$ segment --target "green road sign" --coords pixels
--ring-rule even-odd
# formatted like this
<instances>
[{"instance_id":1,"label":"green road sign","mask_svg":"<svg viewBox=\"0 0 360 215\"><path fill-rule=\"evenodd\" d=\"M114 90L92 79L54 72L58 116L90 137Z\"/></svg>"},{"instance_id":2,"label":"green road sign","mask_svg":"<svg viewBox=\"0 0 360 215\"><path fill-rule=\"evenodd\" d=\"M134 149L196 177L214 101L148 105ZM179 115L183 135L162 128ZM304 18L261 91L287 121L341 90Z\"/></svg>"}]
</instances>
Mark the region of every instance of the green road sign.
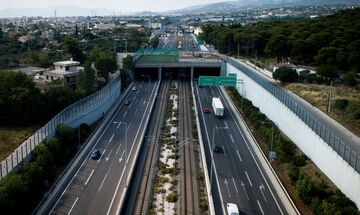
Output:
<instances>
[{"instance_id":1,"label":"green road sign","mask_svg":"<svg viewBox=\"0 0 360 215\"><path fill-rule=\"evenodd\" d=\"M217 84L220 86L231 86L236 87L236 77L225 77L219 76L217 79Z\"/></svg>"},{"instance_id":2,"label":"green road sign","mask_svg":"<svg viewBox=\"0 0 360 215\"><path fill-rule=\"evenodd\" d=\"M233 77L237 78L237 74L235 73L229 73L228 75L229 77Z\"/></svg>"},{"instance_id":3,"label":"green road sign","mask_svg":"<svg viewBox=\"0 0 360 215\"><path fill-rule=\"evenodd\" d=\"M217 77L215 76L199 76L199 85L202 86L216 86L217 84Z\"/></svg>"}]
</instances>

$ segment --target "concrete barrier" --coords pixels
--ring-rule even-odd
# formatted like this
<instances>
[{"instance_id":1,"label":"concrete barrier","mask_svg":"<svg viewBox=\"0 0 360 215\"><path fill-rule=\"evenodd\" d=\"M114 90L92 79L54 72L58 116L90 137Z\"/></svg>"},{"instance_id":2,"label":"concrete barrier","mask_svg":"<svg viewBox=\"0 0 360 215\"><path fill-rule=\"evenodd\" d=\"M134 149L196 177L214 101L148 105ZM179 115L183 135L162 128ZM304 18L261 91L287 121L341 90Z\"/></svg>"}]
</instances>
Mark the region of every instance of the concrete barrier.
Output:
<instances>
[{"instance_id":1,"label":"concrete barrier","mask_svg":"<svg viewBox=\"0 0 360 215\"><path fill-rule=\"evenodd\" d=\"M244 92L240 89L240 85L236 87L239 93L246 98L252 101L254 105L258 107L262 113L263 113L278 126L280 130L286 134L329 178L340 190L360 207L360 174L352 167L335 151L321 138L303 121L292 111L280 101L266 90L245 74L230 64L228 62L227 67L227 73L236 73L238 78L243 80L243 84Z\"/></svg>"}]
</instances>

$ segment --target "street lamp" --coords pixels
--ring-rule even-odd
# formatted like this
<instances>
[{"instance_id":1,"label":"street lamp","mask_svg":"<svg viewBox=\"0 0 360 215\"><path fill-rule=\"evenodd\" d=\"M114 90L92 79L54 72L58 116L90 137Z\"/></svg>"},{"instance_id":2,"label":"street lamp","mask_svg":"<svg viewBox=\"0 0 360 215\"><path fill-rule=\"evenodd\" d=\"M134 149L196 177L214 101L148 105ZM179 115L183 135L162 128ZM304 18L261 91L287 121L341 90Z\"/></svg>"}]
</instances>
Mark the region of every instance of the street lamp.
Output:
<instances>
[{"instance_id":1,"label":"street lamp","mask_svg":"<svg viewBox=\"0 0 360 215\"><path fill-rule=\"evenodd\" d=\"M211 161L211 166L210 181L210 193L212 193L212 184L213 170L214 166L213 168L214 163L213 165L214 160L213 157L213 152L211 148L210 147ZM214 139L215 134L215 130L224 129L222 130L226 130L228 129L227 125L226 127L213 127L213 131L212 140L213 145L215 144Z\"/></svg>"},{"instance_id":2,"label":"street lamp","mask_svg":"<svg viewBox=\"0 0 360 215\"><path fill-rule=\"evenodd\" d=\"M128 144L127 141L127 131L128 129L127 122L115 122L113 123L118 123L117 129L122 125L126 126L125 127L125 151L126 157L125 162L125 166L126 182L126 188L128 185L128 172L127 167L128 161L127 157L128 159L127 144Z\"/></svg>"},{"instance_id":3,"label":"street lamp","mask_svg":"<svg viewBox=\"0 0 360 215\"><path fill-rule=\"evenodd\" d=\"M89 114L87 113L78 113L77 121L78 123L78 146L80 146L80 120L79 122L80 116L83 116Z\"/></svg>"}]
</instances>

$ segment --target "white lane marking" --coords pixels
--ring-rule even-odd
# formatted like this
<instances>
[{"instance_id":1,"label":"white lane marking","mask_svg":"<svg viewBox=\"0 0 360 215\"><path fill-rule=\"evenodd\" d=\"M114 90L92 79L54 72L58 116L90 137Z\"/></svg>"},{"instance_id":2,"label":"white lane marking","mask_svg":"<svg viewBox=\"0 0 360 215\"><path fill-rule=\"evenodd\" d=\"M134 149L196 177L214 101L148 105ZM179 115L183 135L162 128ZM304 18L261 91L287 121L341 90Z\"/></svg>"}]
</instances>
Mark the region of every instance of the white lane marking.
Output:
<instances>
[{"instance_id":1,"label":"white lane marking","mask_svg":"<svg viewBox=\"0 0 360 215\"><path fill-rule=\"evenodd\" d=\"M128 129L129 129L131 125L131 122L130 124L129 122L127 130Z\"/></svg>"},{"instance_id":2,"label":"white lane marking","mask_svg":"<svg viewBox=\"0 0 360 215\"><path fill-rule=\"evenodd\" d=\"M119 163L123 160L123 156L125 152L125 150L123 150L123 152L120 158L119 159Z\"/></svg>"},{"instance_id":3,"label":"white lane marking","mask_svg":"<svg viewBox=\"0 0 360 215\"><path fill-rule=\"evenodd\" d=\"M130 108L132 104L132 103L128 106L129 110Z\"/></svg>"},{"instance_id":4,"label":"white lane marking","mask_svg":"<svg viewBox=\"0 0 360 215\"><path fill-rule=\"evenodd\" d=\"M218 189L219 189L220 197L221 202L225 202L223 200L223 198L220 185L219 186L219 181L216 168L216 165L212 156L211 160L212 158L211 162L212 162L215 175L215 177ZM211 150L210 140L207 127L205 120L205 119L203 111L199 111L201 112L202 120L204 124L206 136L208 144L209 149ZM199 90L196 86L195 88L196 92L195 94L199 103L200 109L201 110L203 110L203 108L200 97L199 92ZM226 214L226 212L224 204L222 204L223 215L224 214ZM212 186L211 184L210 186ZM211 187L210 189L212 189Z\"/></svg>"},{"instance_id":5,"label":"white lane marking","mask_svg":"<svg viewBox=\"0 0 360 215\"><path fill-rule=\"evenodd\" d=\"M109 144L111 142L114 136L114 134L112 134L111 139L110 137Z\"/></svg>"},{"instance_id":6,"label":"white lane marking","mask_svg":"<svg viewBox=\"0 0 360 215\"><path fill-rule=\"evenodd\" d=\"M262 183L259 187L260 190L264 198L265 202L267 202L267 200L264 194L265 187Z\"/></svg>"},{"instance_id":7,"label":"white lane marking","mask_svg":"<svg viewBox=\"0 0 360 215\"><path fill-rule=\"evenodd\" d=\"M128 111L126 111L123 116L123 118L126 116L127 112Z\"/></svg>"},{"instance_id":8,"label":"white lane marking","mask_svg":"<svg viewBox=\"0 0 360 215\"><path fill-rule=\"evenodd\" d=\"M135 111L135 114L137 112L138 108L138 106Z\"/></svg>"},{"instance_id":9,"label":"white lane marking","mask_svg":"<svg viewBox=\"0 0 360 215\"><path fill-rule=\"evenodd\" d=\"M259 201L258 199L257 201L258 205L260 209L262 215L264 215L264 213Z\"/></svg>"},{"instance_id":10,"label":"white lane marking","mask_svg":"<svg viewBox=\"0 0 360 215\"><path fill-rule=\"evenodd\" d=\"M230 198L231 198L231 194L229 189L228 182L226 179L226 177L224 183L227 188L228 193L229 197Z\"/></svg>"},{"instance_id":11,"label":"white lane marking","mask_svg":"<svg viewBox=\"0 0 360 215\"><path fill-rule=\"evenodd\" d=\"M225 145L222 145L223 151L225 156L227 156L224 146Z\"/></svg>"},{"instance_id":12,"label":"white lane marking","mask_svg":"<svg viewBox=\"0 0 360 215\"><path fill-rule=\"evenodd\" d=\"M119 180L113 196L107 212L107 215L109 215L113 204L121 182L123 175L127 166L128 161L131 157L132 156L127 156L126 163L125 161L125 166L126 168L124 168L121 176ZM136 134L130 150L129 154L131 154L137 138L140 131L141 126L143 122L147 111L149 106L150 102L148 102L145 109L143 116ZM116 210L116 214L119 214L120 212L120 204L118 204L118 206ZM155 87L157 85L154 85L152 91L150 95L151 95L154 93ZM126 177L126 185L128 179ZM127 189L126 187L125 189Z\"/></svg>"},{"instance_id":13,"label":"white lane marking","mask_svg":"<svg viewBox=\"0 0 360 215\"><path fill-rule=\"evenodd\" d=\"M86 159L84 159L82 163L73 176L70 182L68 183L66 187L62 193L62 195L58 198L56 202L52 208L50 212L50 214L52 213L59 202L62 198L65 193L74 180L78 173L85 163ZM90 151L90 152L86 155L90 157L91 156L90 155L99 142L99 141L107 130L111 123L108 123L106 127L103 131L100 136L97 140L93 147L92 147ZM110 121L113 121L116 115L117 115L121 108L118 108L118 109L114 115L112 117ZM90 160L92 158L88 159Z\"/></svg>"},{"instance_id":14,"label":"white lane marking","mask_svg":"<svg viewBox=\"0 0 360 215\"><path fill-rule=\"evenodd\" d=\"M121 145L120 143L116 152L117 155L118 153L118 152L121 146Z\"/></svg>"},{"instance_id":15,"label":"white lane marking","mask_svg":"<svg viewBox=\"0 0 360 215\"><path fill-rule=\"evenodd\" d=\"M247 171L245 171L245 173L249 182L250 186L252 186L252 184L248 175Z\"/></svg>"},{"instance_id":16,"label":"white lane marking","mask_svg":"<svg viewBox=\"0 0 360 215\"><path fill-rule=\"evenodd\" d=\"M101 160L106 151L106 148L101 155L97 163L99 163Z\"/></svg>"},{"instance_id":17,"label":"white lane marking","mask_svg":"<svg viewBox=\"0 0 360 215\"><path fill-rule=\"evenodd\" d=\"M111 152L112 154L112 148L111 150L107 157L106 156L106 160L107 162L110 158Z\"/></svg>"},{"instance_id":18,"label":"white lane marking","mask_svg":"<svg viewBox=\"0 0 360 215\"><path fill-rule=\"evenodd\" d=\"M85 183L85 187L87 185L90 179L94 172L94 169L93 169L90 174L88 178Z\"/></svg>"},{"instance_id":19,"label":"white lane marking","mask_svg":"<svg viewBox=\"0 0 360 215\"><path fill-rule=\"evenodd\" d=\"M243 188L247 198L249 201L249 196L248 195L245 187L245 183L241 180L241 185Z\"/></svg>"},{"instance_id":20,"label":"white lane marking","mask_svg":"<svg viewBox=\"0 0 360 215\"><path fill-rule=\"evenodd\" d=\"M132 100L135 100L136 96L134 96Z\"/></svg>"},{"instance_id":21,"label":"white lane marking","mask_svg":"<svg viewBox=\"0 0 360 215\"><path fill-rule=\"evenodd\" d=\"M78 200L78 196L70 209L70 212L69 210L68 215L70 214Z\"/></svg>"},{"instance_id":22,"label":"white lane marking","mask_svg":"<svg viewBox=\"0 0 360 215\"><path fill-rule=\"evenodd\" d=\"M230 137L233 144L234 142L234 140L231 134L230 133Z\"/></svg>"},{"instance_id":23,"label":"white lane marking","mask_svg":"<svg viewBox=\"0 0 360 215\"><path fill-rule=\"evenodd\" d=\"M236 120L234 115L232 111L229 111L231 116L233 119L237 128L249 151L257 167L271 194L279 210L282 215L284 214L280 207L280 206L274 194L270 188L270 187L258 163L253 153L250 149L250 147L243 134L241 128L240 130L240 125L239 125L237 120ZM224 96L222 94L219 88L218 89L218 90L222 98L225 100ZM227 107L228 109L229 107L230 106L226 103L228 102L224 102ZM244 149L245 151L245 148Z\"/></svg>"},{"instance_id":24,"label":"white lane marking","mask_svg":"<svg viewBox=\"0 0 360 215\"><path fill-rule=\"evenodd\" d=\"M103 180L102 181L102 182L98 190L99 191L100 191L104 183L107 176L107 174L106 174Z\"/></svg>"},{"instance_id":25,"label":"white lane marking","mask_svg":"<svg viewBox=\"0 0 360 215\"><path fill-rule=\"evenodd\" d=\"M232 179L236 192L237 194L238 192L238 190L233 176Z\"/></svg>"},{"instance_id":26,"label":"white lane marking","mask_svg":"<svg viewBox=\"0 0 360 215\"><path fill-rule=\"evenodd\" d=\"M224 122L226 128L228 128L228 126L226 122Z\"/></svg>"},{"instance_id":27,"label":"white lane marking","mask_svg":"<svg viewBox=\"0 0 360 215\"><path fill-rule=\"evenodd\" d=\"M237 149L236 151L239 159L242 163L242 159Z\"/></svg>"}]
</instances>

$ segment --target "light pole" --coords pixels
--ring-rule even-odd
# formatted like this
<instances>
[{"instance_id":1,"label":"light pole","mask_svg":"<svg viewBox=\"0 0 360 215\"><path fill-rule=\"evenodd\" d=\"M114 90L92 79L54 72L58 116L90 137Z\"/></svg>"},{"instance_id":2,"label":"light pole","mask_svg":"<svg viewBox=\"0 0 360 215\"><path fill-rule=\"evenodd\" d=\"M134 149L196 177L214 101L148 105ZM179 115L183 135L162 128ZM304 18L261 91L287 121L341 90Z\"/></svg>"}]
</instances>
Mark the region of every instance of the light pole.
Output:
<instances>
[{"instance_id":1,"label":"light pole","mask_svg":"<svg viewBox=\"0 0 360 215\"><path fill-rule=\"evenodd\" d=\"M78 123L78 146L80 146L80 121L79 120L80 116L83 116L89 114L87 113L78 113L77 121Z\"/></svg>"},{"instance_id":2,"label":"light pole","mask_svg":"<svg viewBox=\"0 0 360 215\"><path fill-rule=\"evenodd\" d=\"M122 39L125 40L125 50L127 54L127 39L126 38Z\"/></svg>"},{"instance_id":3,"label":"light pole","mask_svg":"<svg viewBox=\"0 0 360 215\"><path fill-rule=\"evenodd\" d=\"M210 148L211 160L211 164L210 179L210 193L212 193L212 181L214 164L213 163L214 161L213 156L213 152L212 148ZM213 145L215 144L214 139L215 134L215 130L221 129L226 130L229 128L227 127L213 127L213 131L212 140Z\"/></svg>"},{"instance_id":4,"label":"light pole","mask_svg":"<svg viewBox=\"0 0 360 215\"><path fill-rule=\"evenodd\" d=\"M271 143L271 147L270 151L271 153L272 152L273 144L274 129L274 123L268 122L262 122L262 124L271 124L272 126L272 130ZM271 163L271 159L270 154L269 152L269 159Z\"/></svg>"},{"instance_id":5,"label":"light pole","mask_svg":"<svg viewBox=\"0 0 360 215\"><path fill-rule=\"evenodd\" d=\"M127 157L128 159L127 144L127 133L128 127L126 122L121 122L121 121L119 122L115 122L113 123L118 123L117 129L122 125L126 126L125 127L125 152L126 156L125 161L125 166L126 182L126 188L128 185L128 172L127 167L128 161Z\"/></svg>"}]
</instances>

